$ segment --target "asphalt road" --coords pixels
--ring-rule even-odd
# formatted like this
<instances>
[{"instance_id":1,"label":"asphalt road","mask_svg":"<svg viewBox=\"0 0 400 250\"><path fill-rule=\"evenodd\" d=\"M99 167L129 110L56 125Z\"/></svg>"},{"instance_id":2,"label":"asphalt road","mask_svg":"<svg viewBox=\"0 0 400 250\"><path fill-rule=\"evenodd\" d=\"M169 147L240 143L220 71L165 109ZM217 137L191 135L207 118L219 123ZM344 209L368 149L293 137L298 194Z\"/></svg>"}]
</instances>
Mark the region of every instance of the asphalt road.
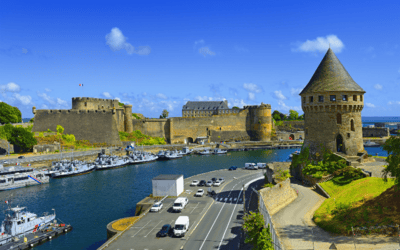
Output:
<instances>
[{"instance_id":1,"label":"asphalt road","mask_svg":"<svg viewBox=\"0 0 400 250\"><path fill-rule=\"evenodd\" d=\"M262 170L249 170L239 169L235 171L222 170L211 172L185 179L185 192L179 197L188 197L189 203L181 213L172 213L172 206L174 199L168 199L164 200L164 207L160 212L147 214L138 222L124 233L116 240L110 244L106 249L120 250L148 250L153 249L157 250L176 249L238 249L240 228L242 223L243 207L243 195L241 191L243 185L256 178L262 176ZM185 236L180 238L172 236L161 238L157 237L157 233L165 223L173 226L176 219L180 216L189 216L189 220L190 224L189 229ZM201 188L207 193L208 187L190 187L191 180L209 180L214 177L216 178L225 177L225 182L219 187L212 187L217 193L217 197L193 197L197 190ZM250 198L251 189L245 194Z\"/></svg>"}]
</instances>

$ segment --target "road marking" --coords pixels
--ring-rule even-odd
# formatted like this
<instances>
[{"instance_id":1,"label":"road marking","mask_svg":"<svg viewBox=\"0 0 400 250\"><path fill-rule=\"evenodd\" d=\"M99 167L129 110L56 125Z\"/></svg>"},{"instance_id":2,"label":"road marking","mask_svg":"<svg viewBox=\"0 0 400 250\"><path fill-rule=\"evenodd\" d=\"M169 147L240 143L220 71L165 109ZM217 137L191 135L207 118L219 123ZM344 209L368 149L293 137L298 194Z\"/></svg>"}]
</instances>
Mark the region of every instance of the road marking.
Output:
<instances>
[{"instance_id":1,"label":"road marking","mask_svg":"<svg viewBox=\"0 0 400 250\"><path fill-rule=\"evenodd\" d=\"M151 220L147 223L146 224L145 226L144 226L137 232L132 236L130 237L133 237L139 232L148 224L152 221Z\"/></svg>"},{"instance_id":2,"label":"road marking","mask_svg":"<svg viewBox=\"0 0 400 250\"><path fill-rule=\"evenodd\" d=\"M147 237L150 233L150 232L156 228L155 227L156 227L157 227L159 223L163 221L161 220L160 222L156 224L156 226L154 227L153 228L153 229L152 228L146 236L143 237Z\"/></svg>"},{"instance_id":3,"label":"road marking","mask_svg":"<svg viewBox=\"0 0 400 250\"><path fill-rule=\"evenodd\" d=\"M189 194L193 191L191 190L186 190L185 192Z\"/></svg>"},{"instance_id":4,"label":"road marking","mask_svg":"<svg viewBox=\"0 0 400 250\"><path fill-rule=\"evenodd\" d=\"M225 230L220 243L218 247L219 250L221 245L227 230L229 226L229 224L235 211L236 207L238 203L236 202L235 206L233 210L230 218L227 224L227 226ZM242 188L238 196L239 198L242 192L243 188ZM235 199L236 201L236 198Z\"/></svg>"},{"instance_id":5,"label":"road marking","mask_svg":"<svg viewBox=\"0 0 400 250\"><path fill-rule=\"evenodd\" d=\"M162 210L158 213L162 213L164 210L168 210L168 209L170 206L173 202L170 203L166 206L165 207L166 209L160 209ZM164 206L162 207L164 208ZM168 208L167 208L167 207L168 207Z\"/></svg>"},{"instance_id":6,"label":"road marking","mask_svg":"<svg viewBox=\"0 0 400 250\"><path fill-rule=\"evenodd\" d=\"M190 213L190 214L196 209L200 202L198 202L198 203L193 209Z\"/></svg>"}]
</instances>

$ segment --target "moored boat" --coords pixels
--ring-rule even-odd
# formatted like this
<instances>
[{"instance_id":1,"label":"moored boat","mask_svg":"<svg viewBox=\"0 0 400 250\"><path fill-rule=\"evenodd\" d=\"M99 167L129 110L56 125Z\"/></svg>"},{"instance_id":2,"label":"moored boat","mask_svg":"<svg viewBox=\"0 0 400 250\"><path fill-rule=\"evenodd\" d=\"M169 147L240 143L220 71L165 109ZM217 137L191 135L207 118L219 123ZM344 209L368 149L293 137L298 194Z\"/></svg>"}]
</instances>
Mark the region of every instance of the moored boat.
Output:
<instances>
[{"instance_id":1,"label":"moored boat","mask_svg":"<svg viewBox=\"0 0 400 250\"><path fill-rule=\"evenodd\" d=\"M49 177L45 175L46 174L42 171L32 171L34 172L26 173L17 173L8 175L4 175L0 177L0 191L8 190L13 189L24 187L49 183Z\"/></svg>"}]
</instances>

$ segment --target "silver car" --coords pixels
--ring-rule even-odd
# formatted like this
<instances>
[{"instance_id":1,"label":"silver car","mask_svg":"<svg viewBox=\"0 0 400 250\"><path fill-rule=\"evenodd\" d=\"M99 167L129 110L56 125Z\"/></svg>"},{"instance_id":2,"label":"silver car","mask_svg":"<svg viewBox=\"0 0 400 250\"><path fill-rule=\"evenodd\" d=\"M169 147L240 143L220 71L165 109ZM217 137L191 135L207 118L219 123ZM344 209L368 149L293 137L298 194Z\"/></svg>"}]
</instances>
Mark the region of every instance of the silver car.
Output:
<instances>
[{"instance_id":1,"label":"silver car","mask_svg":"<svg viewBox=\"0 0 400 250\"><path fill-rule=\"evenodd\" d=\"M218 179L216 182L215 181L213 185L216 186L220 186L221 183Z\"/></svg>"},{"instance_id":2,"label":"silver car","mask_svg":"<svg viewBox=\"0 0 400 250\"><path fill-rule=\"evenodd\" d=\"M218 180L221 184L225 181L224 178L219 178Z\"/></svg>"},{"instance_id":3,"label":"silver car","mask_svg":"<svg viewBox=\"0 0 400 250\"><path fill-rule=\"evenodd\" d=\"M206 186L211 187L213 185L213 181L209 180L208 182L207 180Z\"/></svg>"}]
</instances>

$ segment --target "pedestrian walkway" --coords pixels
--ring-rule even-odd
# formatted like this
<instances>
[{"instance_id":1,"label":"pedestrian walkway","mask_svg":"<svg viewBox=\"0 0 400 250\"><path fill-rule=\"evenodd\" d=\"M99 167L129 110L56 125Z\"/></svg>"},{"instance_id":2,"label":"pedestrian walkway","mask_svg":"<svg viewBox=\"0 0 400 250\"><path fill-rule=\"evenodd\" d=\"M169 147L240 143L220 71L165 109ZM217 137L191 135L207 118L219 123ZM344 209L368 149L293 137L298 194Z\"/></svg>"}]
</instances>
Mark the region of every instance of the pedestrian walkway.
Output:
<instances>
[{"instance_id":1,"label":"pedestrian walkway","mask_svg":"<svg viewBox=\"0 0 400 250\"><path fill-rule=\"evenodd\" d=\"M322 250L329 249L334 242L338 250L368 249L375 250L382 249L391 250L400 249L400 237L361 237L335 236L316 226L312 219L314 213L326 199L317 193L311 187L306 187L297 182L292 184L293 188L297 190L299 195L297 199L274 215L272 217L281 241L286 250L295 249L315 249Z\"/></svg>"}]
</instances>

